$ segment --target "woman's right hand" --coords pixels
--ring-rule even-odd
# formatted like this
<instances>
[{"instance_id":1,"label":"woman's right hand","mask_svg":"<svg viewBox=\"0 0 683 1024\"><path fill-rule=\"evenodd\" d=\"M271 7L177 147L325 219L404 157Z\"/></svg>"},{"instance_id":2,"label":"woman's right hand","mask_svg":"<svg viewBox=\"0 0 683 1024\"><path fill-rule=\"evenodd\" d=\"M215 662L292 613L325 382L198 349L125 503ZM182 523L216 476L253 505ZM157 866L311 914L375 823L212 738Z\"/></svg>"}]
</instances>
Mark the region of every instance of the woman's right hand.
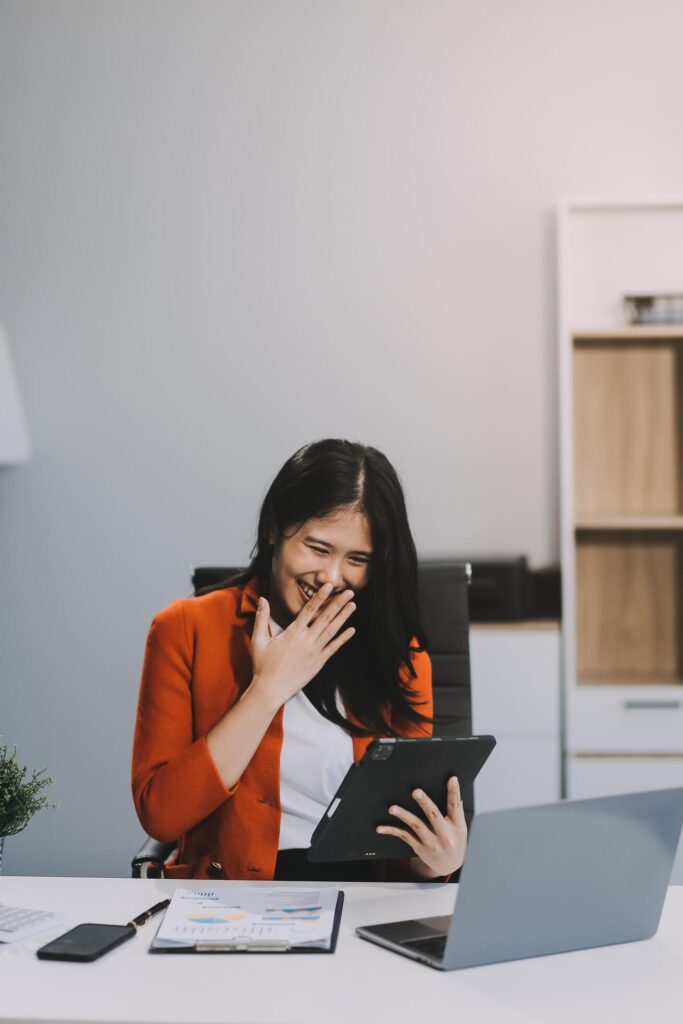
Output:
<instances>
[{"instance_id":1,"label":"woman's right hand","mask_svg":"<svg viewBox=\"0 0 683 1024\"><path fill-rule=\"evenodd\" d=\"M352 600L354 592L347 589L335 597L326 608L321 608L333 589L331 584L325 584L302 608L292 623L275 637L270 637L269 626L270 610L268 600L260 597L252 638L253 681L250 688L260 692L279 707L310 682L332 655L352 637L355 631L353 626L339 632L356 607Z\"/></svg>"}]
</instances>

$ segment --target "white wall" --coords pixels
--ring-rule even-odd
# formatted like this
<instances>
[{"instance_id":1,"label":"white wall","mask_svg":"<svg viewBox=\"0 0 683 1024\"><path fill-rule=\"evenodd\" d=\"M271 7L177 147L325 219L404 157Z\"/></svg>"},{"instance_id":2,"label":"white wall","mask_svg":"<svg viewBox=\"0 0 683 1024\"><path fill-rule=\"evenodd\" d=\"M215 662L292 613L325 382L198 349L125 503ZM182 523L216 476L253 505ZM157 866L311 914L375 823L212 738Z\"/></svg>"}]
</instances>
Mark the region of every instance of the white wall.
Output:
<instances>
[{"instance_id":1,"label":"white wall","mask_svg":"<svg viewBox=\"0 0 683 1024\"><path fill-rule=\"evenodd\" d=\"M145 629L156 609L189 590L189 564L245 561L264 488L285 457L306 440L337 434L383 448L401 472L421 554L525 552L537 563L558 557L553 206L561 193L679 192L683 181L683 6L676 0L557 0L240 2L1 0L0 5L0 315L11 341L36 451L28 467L0 471L0 732L29 762L49 765L60 810L42 812L23 835L5 845L9 873L123 874L140 835L129 794L129 756Z\"/></svg>"}]
</instances>

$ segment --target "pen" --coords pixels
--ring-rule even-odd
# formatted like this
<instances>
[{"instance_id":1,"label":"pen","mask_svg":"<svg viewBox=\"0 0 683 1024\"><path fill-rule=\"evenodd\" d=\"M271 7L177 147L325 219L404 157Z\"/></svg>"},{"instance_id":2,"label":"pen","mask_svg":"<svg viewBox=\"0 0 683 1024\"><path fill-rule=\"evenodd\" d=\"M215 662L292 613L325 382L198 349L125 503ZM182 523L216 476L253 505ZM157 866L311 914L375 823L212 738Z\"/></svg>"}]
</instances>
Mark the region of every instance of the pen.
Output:
<instances>
[{"instance_id":1,"label":"pen","mask_svg":"<svg viewBox=\"0 0 683 1024\"><path fill-rule=\"evenodd\" d=\"M150 918L168 907L170 903L170 899L166 899L156 904L147 910L131 920L128 924L136 929L146 923Z\"/></svg>"}]
</instances>

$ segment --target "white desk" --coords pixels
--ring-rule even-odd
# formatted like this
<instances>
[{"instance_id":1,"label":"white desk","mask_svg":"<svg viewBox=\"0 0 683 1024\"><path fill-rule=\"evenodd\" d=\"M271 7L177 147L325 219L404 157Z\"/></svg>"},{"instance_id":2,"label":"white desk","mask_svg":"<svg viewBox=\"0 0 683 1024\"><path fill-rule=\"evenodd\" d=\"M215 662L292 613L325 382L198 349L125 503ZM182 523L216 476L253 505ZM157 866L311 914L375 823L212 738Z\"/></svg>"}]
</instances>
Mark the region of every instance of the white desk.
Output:
<instances>
[{"instance_id":1,"label":"white desk","mask_svg":"<svg viewBox=\"0 0 683 1024\"><path fill-rule=\"evenodd\" d=\"M683 1003L683 888L670 888L658 934L650 941L446 973L439 972L358 939L353 933L355 926L450 911L455 886L345 884L346 900L337 951L334 955L148 955L146 951L160 920L152 921L131 941L90 965L39 961L33 951L57 933L51 932L0 950L0 1021L146 1022L239 1022L243 1024L386 1024L435 1022L534 1024L618 1021L622 1024L680 1022ZM155 880L1 877L0 902L60 911L69 926L84 921L122 923L172 892L177 883Z\"/></svg>"}]
</instances>

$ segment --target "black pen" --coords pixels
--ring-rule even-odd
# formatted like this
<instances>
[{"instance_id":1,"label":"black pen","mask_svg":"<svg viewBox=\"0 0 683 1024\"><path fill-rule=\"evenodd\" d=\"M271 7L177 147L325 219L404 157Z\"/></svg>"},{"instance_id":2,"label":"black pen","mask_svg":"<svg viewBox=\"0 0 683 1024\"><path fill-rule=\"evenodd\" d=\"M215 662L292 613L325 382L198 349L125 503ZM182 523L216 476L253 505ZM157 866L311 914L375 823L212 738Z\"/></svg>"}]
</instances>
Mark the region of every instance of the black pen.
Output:
<instances>
[{"instance_id":1,"label":"black pen","mask_svg":"<svg viewBox=\"0 0 683 1024\"><path fill-rule=\"evenodd\" d=\"M136 929L143 925L152 917L169 906L170 902L170 899L166 899L156 904L127 923Z\"/></svg>"}]
</instances>

